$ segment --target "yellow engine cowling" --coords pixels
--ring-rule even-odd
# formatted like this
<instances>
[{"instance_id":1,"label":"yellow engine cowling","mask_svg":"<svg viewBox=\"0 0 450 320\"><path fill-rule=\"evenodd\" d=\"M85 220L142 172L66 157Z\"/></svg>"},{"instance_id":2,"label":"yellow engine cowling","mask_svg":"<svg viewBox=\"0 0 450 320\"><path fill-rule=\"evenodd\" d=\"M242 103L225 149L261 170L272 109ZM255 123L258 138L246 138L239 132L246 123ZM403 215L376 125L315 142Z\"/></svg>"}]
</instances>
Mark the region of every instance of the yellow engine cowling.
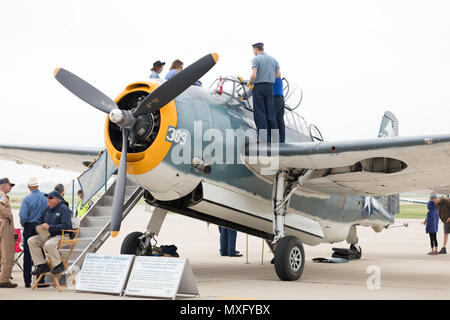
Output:
<instances>
[{"instance_id":1,"label":"yellow engine cowling","mask_svg":"<svg viewBox=\"0 0 450 320\"><path fill-rule=\"evenodd\" d=\"M169 151L172 143L165 140L168 127L170 126L177 127L177 114L175 102L172 101L160 109L161 119L161 125L157 136L153 143L143 152L133 153L127 153L127 174L132 175L137 175L145 173L155 168L162 161ZM122 98L133 92L144 91L150 93L156 89L161 83L155 81L153 82L141 82L130 84L126 88L115 100L116 104L120 105ZM115 148L111 140L109 127L111 123L108 115L107 117L105 127L105 144L108 152L113 162L119 167L121 152Z\"/></svg>"},{"instance_id":2,"label":"yellow engine cowling","mask_svg":"<svg viewBox=\"0 0 450 320\"><path fill-rule=\"evenodd\" d=\"M179 170L175 167L163 162L166 156L168 156L172 143L166 139L169 126L177 129L177 109L175 101L173 100L159 110L160 121L158 133L145 150L138 152L132 150L127 152L127 176L132 180L148 190L157 200L171 200L179 198L191 192L199 183L199 179ZM122 108L121 103L122 99L133 94L145 92L149 94L162 84L158 81L143 82L132 83L123 90L114 101ZM110 127L115 125L110 122L108 115L105 125L105 143L107 151L115 165L119 166L121 154L121 150L114 145L119 139L112 139Z\"/></svg>"}]
</instances>

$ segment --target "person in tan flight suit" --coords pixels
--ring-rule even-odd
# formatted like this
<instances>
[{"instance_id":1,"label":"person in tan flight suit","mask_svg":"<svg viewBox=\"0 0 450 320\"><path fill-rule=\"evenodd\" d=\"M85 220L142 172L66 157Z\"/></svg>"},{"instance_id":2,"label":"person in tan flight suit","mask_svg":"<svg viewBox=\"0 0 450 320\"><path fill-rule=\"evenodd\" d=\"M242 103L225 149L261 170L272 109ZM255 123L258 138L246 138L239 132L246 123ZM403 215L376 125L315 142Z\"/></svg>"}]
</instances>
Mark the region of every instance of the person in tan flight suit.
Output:
<instances>
[{"instance_id":1,"label":"person in tan flight suit","mask_svg":"<svg viewBox=\"0 0 450 320\"><path fill-rule=\"evenodd\" d=\"M11 183L8 178L0 179L0 288L12 288L17 287L17 284L10 282L11 274L14 263L14 223L8 196L7 195L15 184Z\"/></svg>"}]
</instances>

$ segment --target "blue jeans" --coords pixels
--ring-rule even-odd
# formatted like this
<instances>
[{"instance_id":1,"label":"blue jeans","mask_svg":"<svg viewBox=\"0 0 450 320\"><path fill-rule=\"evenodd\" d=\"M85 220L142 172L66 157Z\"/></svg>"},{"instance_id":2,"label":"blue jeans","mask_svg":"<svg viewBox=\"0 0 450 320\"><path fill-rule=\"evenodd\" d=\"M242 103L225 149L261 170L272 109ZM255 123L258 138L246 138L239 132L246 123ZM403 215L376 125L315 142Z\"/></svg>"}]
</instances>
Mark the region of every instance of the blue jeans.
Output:
<instances>
[{"instance_id":1,"label":"blue jeans","mask_svg":"<svg viewBox=\"0 0 450 320\"><path fill-rule=\"evenodd\" d=\"M221 256L230 256L236 254L235 246L236 244L237 231L223 227L219 226L220 236L220 252Z\"/></svg>"},{"instance_id":2,"label":"blue jeans","mask_svg":"<svg viewBox=\"0 0 450 320\"><path fill-rule=\"evenodd\" d=\"M28 239L33 236L37 235L35 228L36 228L36 224L32 223L26 223L24 227L23 234L23 252L24 250L23 259L23 276L25 284L31 284L32 280L31 272L33 264L33 263L29 249L28 243ZM40 282L40 283L44 283L45 282L45 278L43 277Z\"/></svg>"},{"instance_id":3,"label":"blue jeans","mask_svg":"<svg viewBox=\"0 0 450 320\"><path fill-rule=\"evenodd\" d=\"M259 130L263 129L267 130L267 142L271 143L271 129L278 129L277 124L275 108L274 99L273 88L273 84L269 83L258 83L254 85L253 94L253 104L254 120L259 134ZM278 138L277 138L275 142L278 142Z\"/></svg>"}]
</instances>

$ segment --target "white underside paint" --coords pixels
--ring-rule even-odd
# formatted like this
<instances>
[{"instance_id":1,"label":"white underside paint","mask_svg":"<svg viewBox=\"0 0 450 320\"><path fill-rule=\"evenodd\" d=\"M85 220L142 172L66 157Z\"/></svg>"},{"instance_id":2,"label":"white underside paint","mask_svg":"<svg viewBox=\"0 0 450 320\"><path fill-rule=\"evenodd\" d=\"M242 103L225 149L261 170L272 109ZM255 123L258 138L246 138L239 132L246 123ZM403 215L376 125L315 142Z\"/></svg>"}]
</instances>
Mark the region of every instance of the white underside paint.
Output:
<instances>
[{"instance_id":1,"label":"white underside paint","mask_svg":"<svg viewBox=\"0 0 450 320\"><path fill-rule=\"evenodd\" d=\"M149 191L156 200L168 201L178 199L190 193L197 187L201 180L197 176L186 174L181 171L162 162L152 170L146 173L139 175L128 175L129 179L138 184Z\"/></svg>"},{"instance_id":2,"label":"white underside paint","mask_svg":"<svg viewBox=\"0 0 450 320\"><path fill-rule=\"evenodd\" d=\"M272 225L273 215L271 202L265 199L249 194L244 195L210 183L202 182L203 190L203 201L189 208L197 211L240 224L272 234ZM324 241L321 239L324 235L321 227L318 222L304 216L298 211L292 209L286 217L286 233L297 237L304 243L308 245L316 245Z\"/></svg>"}]
</instances>

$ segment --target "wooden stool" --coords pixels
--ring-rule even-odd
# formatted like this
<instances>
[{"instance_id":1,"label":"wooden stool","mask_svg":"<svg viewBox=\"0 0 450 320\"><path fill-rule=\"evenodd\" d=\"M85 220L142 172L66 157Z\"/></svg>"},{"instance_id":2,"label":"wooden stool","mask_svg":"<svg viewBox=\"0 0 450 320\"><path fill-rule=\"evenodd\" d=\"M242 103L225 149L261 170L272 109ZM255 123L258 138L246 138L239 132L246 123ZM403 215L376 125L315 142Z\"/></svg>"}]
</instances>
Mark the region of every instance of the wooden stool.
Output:
<instances>
[{"instance_id":1,"label":"wooden stool","mask_svg":"<svg viewBox=\"0 0 450 320\"><path fill-rule=\"evenodd\" d=\"M76 282L70 270L67 265L67 264L74 249L78 243L78 238L79 228L73 230L62 230L62 236L59 242L57 249L62 262L67 273L72 279L72 284L75 284ZM63 272L58 274L54 274L50 272L46 272L39 275L32 287L33 291L37 286L53 284L53 285L60 293L62 290L61 286L59 282ZM50 275L54 280L54 282L46 283L48 282L39 283L44 275ZM60 251L62 246L71 246L65 259ZM50 258L43 247L45 253L47 257L48 264L51 270L53 268ZM66 232L70 232L74 234L73 240Z\"/></svg>"}]
</instances>

